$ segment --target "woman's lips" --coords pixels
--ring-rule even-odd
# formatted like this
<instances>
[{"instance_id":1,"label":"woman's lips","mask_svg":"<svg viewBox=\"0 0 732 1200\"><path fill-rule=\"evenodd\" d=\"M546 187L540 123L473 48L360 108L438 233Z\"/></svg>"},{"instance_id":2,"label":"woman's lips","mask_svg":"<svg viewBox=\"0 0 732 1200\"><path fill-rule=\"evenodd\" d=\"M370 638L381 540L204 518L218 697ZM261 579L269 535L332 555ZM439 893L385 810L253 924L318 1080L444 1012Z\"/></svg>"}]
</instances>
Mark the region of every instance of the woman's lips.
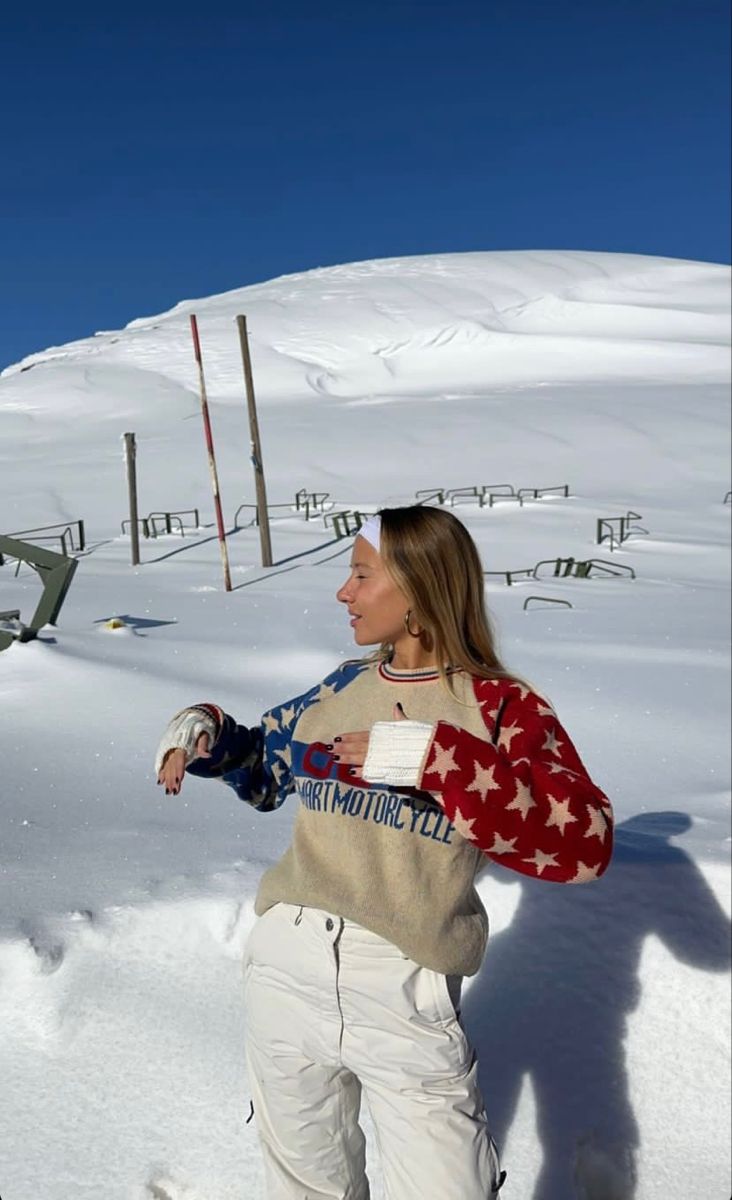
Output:
<instances>
[{"instance_id":1,"label":"woman's lips","mask_svg":"<svg viewBox=\"0 0 732 1200\"><path fill-rule=\"evenodd\" d=\"M354 614L351 618L350 622L350 626L355 628L356 623L361 619L359 615Z\"/></svg>"}]
</instances>

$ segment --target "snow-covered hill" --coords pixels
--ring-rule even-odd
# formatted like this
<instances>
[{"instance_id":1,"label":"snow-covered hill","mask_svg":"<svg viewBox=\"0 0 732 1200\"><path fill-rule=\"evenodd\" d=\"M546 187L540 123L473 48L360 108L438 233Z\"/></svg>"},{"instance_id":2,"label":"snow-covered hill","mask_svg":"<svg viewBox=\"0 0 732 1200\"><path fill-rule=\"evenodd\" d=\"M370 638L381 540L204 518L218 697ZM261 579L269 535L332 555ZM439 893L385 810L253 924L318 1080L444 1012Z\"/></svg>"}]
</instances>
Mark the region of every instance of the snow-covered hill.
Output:
<instances>
[{"instance_id":1,"label":"snow-covered hill","mask_svg":"<svg viewBox=\"0 0 732 1200\"><path fill-rule=\"evenodd\" d=\"M729 503L729 268L707 264L599 253L513 252L393 259L313 271L177 306L170 312L32 356L0 375L0 532L84 518L88 541L56 630L0 654L0 1073L0 1196L8 1200L259 1200L261 1181L242 1056L244 1026L237 969L259 874L285 847L294 804L270 818L251 813L218 787L189 779L180 798L161 797L150 772L160 727L171 712L194 699L213 698L245 722L314 681L353 649L334 596L350 550L320 518L307 522L290 508L298 488L327 492L339 508L411 502L417 489L508 482L519 488L569 485L570 497L459 508L492 571L522 568L558 555L613 558L637 576L487 584L506 659L551 695L593 773L615 802L620 830L614 868L597 886L565 890L490 869L480 883L494 931L484 969L467 990L466 1016L483 1062L485 1094L509 1172L506 1200L711 1200L729 1195ZM227 525L254 491L235 315L248 317L270 503L275 568L260 568L258 531L247 524L229 537L234 592L222 591L189 323L198 314ZM130 567L121 433L137 432L141 511L200 508L203 528L143 543L143 565ZM0 609L32 608L39 590L32 571L0 566ZM639 512L638 531L616 552L595 545L596 518ZM573 606L522 608L536 592ZM380 1199L378 1157L373 1152L374 1195Z\"/></svg>"}]
</instances>

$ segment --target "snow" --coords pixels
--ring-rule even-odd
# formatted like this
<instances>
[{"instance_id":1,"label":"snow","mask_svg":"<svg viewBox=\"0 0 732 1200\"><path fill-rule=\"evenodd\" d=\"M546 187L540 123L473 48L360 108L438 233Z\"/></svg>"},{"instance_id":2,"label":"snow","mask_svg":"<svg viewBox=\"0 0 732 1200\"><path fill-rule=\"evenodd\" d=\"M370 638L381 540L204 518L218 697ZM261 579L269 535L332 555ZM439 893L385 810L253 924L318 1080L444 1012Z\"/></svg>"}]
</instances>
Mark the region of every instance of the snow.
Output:
<instances>
[{"instance_id":1,"label":"snow","mask_svg":"<svg viewBox=\"0 0 732 1200\"><path fill-rule=\"evenodd\" d=\"M627 563L637 576L486 583L504 658L551 697L594 777L614 801L619 830L615 861L601 882L571 889L530 881L492 867L480 881L493 929L484 968L466 987L465 1017L482 1063L484 1093L508 1174L505 1200L710 1200L730 1194L729 502L729 268L634 255L521 251L391 259L311 271L205 299L30 357L0 376L0 528L7 532L84 518L88 542L56 626L0 654L2 840L0 856L0 1196L13 1200L258 1200L263 1186L244 1063L240 963L259 875L286 847L295 803L267 817L248 810L225 788L190 777L176 799L155 788L151 759L169 714L194 700L213 699L247 724L355 653L335 595L351 551L319 517L307 522L292 508L298 488L328 492L339 508L412 502L416 489L508 482L519 488L569 485L570 495L485 507L465 499L456 509L478 541L487 571L516 570L559 555ZM190 312L198 315L226 523L254 491L235 315L247 314L270 503L275 567L263 570L250 509L229 539L234 591L223 592L189 325ZM131 567L121 434L136 431L141 512L199 508L203 527L142 542L142 565ZM40 591L32 569L0 567L0 607L31 615ZM640 528L617 550L595 545L595 521L632 511ZM383 1200L378 1159L366 1113L374 1198ZM523 604L528 594L570 600L572 608Z\"/></svg>"}]
</instances>

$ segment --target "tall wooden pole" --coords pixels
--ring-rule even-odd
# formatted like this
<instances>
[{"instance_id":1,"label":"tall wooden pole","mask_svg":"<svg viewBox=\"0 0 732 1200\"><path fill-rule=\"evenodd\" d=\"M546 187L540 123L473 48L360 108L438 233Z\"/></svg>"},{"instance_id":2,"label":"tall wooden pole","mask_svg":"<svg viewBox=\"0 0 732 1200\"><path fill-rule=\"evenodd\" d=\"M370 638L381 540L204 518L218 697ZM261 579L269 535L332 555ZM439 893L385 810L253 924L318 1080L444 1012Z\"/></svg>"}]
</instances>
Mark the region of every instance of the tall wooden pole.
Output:
<instances>
[{"instance_id":1,"label":"tall wooden pole","mask_svg":"<svg viewBox=\"0 0 732 1200\"><path fill-rule=\"evenodd\" d=\"M134 432L128 432L123 435L124 441L128 488L130 523L132 565L140 565L138 512L136 472L136 444Z\"/></svg>"},{"instance_id":2,"label":"tall wooden pole","mask_svg":"<svg viewBox=\"0 0 732 1200\"><path fill-rule=\"evenodd\" d=\"M196 315L190 314L190 320L196 361L198 369L202 412L212 485L224 579L225 591L232 591L227 545L221 507L218 479L210 420L199 336Z\"/></svg>"},{"instance_id":3,"label":"tall wooden pole","mask_svg":"<svg viewBox=\"0 0 732 1200\"><path fill-rule=\"evenodd\" d=\"M236 318L239 334L247 399L251 447L251 458L254 469L258 525L259 523L262 565L268 567L273 565L265 482L260 443L246 321L246 316L240 315Z\"/></svg>"}]
</instances>

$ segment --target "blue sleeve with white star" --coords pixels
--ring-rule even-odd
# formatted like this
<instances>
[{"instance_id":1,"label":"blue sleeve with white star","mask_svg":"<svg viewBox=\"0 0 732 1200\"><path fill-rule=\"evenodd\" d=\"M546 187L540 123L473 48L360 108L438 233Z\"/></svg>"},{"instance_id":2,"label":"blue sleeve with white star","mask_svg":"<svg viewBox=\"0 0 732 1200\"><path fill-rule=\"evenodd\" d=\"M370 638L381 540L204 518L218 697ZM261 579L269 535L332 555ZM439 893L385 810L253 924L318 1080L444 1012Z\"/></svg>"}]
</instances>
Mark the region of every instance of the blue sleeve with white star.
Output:
<instances>
[{"instance_id":1,"label":"blue sleeve with white star","mask_svg":"<svg viewBox=\"0 0 732 1200\"><path fill-rule=\"evenodd\" d=\"M339 668L324 680L301 695L266 712L259 727L247 728L237 724L233 717L224 714L219 733L208 758L195 760L185 769L189 773L203 777L220 779L234 790L239 798L259 811L270 812L281 806L294 789L291 765L291 739L294 726L305 709L318 700L326 688L332 695L348 684L355 674L346 668Z\"/></svg>"}]
</instances>

